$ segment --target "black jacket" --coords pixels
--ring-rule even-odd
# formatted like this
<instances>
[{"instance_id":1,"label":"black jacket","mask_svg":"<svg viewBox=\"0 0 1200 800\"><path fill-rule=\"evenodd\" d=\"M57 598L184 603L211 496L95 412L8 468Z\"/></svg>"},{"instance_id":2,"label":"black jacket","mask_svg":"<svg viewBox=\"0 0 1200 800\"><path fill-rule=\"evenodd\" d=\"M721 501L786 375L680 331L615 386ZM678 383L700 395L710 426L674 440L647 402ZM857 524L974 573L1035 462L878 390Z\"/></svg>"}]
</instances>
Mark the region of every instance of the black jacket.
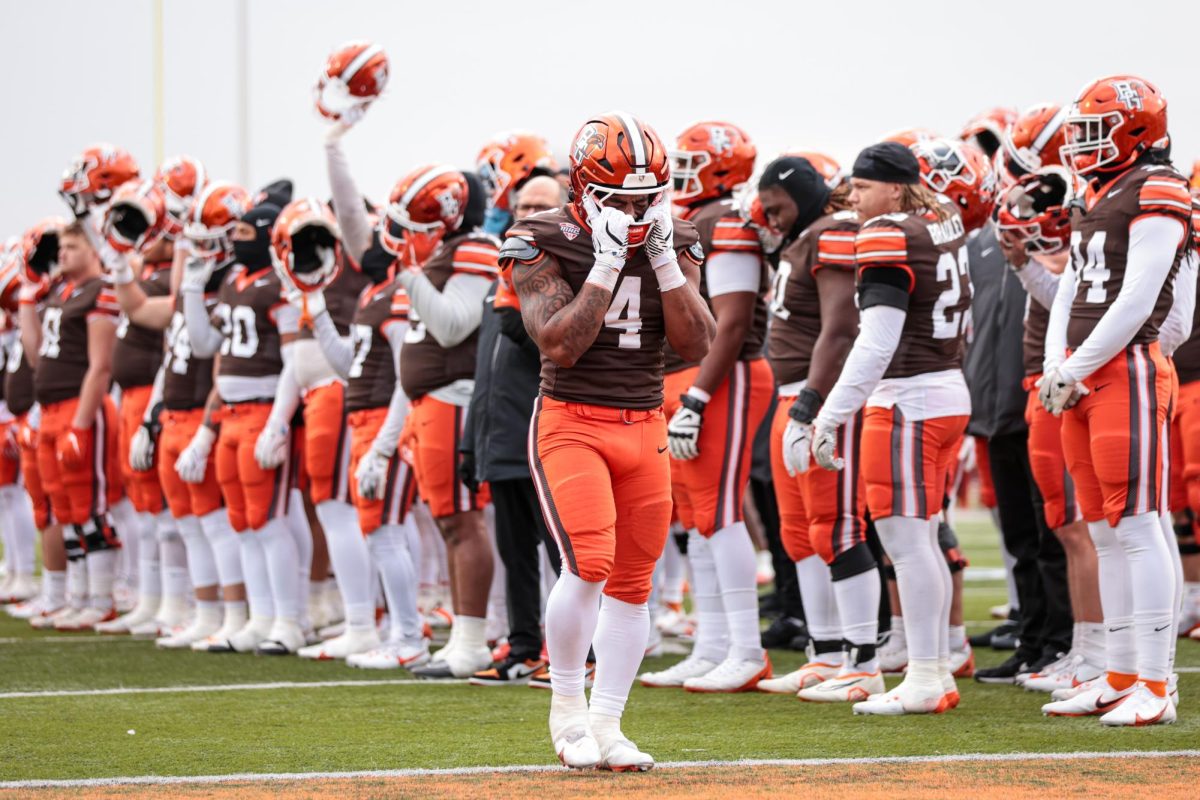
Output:
<instances>
[{"instance_id":1,"label":"black jacket","mask_svg":"<svg viewBox=\"0 0 1200 800\"><path fill-rule=\"evenodd\" d=\"M478 341L474 391L460 450L474 453L476 478L480 481L531 479L527 456L527 441L533 408L540 382L540 356L536 346L525 331L518 311L508 309L497 312L492 306L497 285L493 285L483 302L484 306Z\"/></svg>"},{"instance_id":2,"label":"black jacket","mask_svg":"<svg viewBox=\"0 0 1200 800\"><path fill-rule=\"evenodd\" d=\"M1012 273L998 245L994 227L990 223L968 241L969 270L972 283L972 338L968 346L964 366L965 378L970 392L972 412L967 431L971 435L990 437L1020 432L1027 429L1024 417L1026 394L1022 387L1024 373L1022 344L1027 296L1017 277Z\"/></svg>"}]
</instances>

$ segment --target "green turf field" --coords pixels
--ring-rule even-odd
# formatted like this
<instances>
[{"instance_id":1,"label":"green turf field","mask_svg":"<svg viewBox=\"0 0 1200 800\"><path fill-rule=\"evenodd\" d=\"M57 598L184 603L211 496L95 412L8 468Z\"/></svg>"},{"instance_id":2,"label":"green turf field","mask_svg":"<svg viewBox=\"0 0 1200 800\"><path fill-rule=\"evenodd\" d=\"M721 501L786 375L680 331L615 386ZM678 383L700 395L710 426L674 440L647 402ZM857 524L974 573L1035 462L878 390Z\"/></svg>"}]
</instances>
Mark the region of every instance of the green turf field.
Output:
<instances>
[{"instance_id":1,"label":"green turf field","mask_svg":"<svg viewBox=\"0 0 1200 800\"><path fill-rule=\"evenodd\" d=\"M92 635L35 632L24 623L0 614L0 780L86 778L147 775L205 775L250 772L303 772L553 763L546 723L549 693L525 688L481 688L452 683L254 688L81 696L48 696L46 692L124 688L221 686L281 682L406 681L408 673L354 670L337 663L309 663L297 659L157 651L150 642ZM768 695L709 696L635 688L625 719L624 730L659 761L677 761L969 753L1187 749L1200 743L1200 714L1191 710L1200 688L1200 644L1183 640L1179 647L1183 704L1177 725L1141 730L1106 730L1093 719L1050 720L1038 713L1046 695L961 681L962 706L941 717L855 718L846 706L818 706ZM976 565L999 566L994 530L979 516L958 524L965 551ZM970 581L966 593L966 619L985 622L988 607L1004 601L1002 583ZM787 672L802 661L800 653L773 652L776 671ZM646 662L646 668L661 668L682 656L672 655ZM980 665L996 663L1006 654L978 652Z\"/></svg>"}]
</instances>

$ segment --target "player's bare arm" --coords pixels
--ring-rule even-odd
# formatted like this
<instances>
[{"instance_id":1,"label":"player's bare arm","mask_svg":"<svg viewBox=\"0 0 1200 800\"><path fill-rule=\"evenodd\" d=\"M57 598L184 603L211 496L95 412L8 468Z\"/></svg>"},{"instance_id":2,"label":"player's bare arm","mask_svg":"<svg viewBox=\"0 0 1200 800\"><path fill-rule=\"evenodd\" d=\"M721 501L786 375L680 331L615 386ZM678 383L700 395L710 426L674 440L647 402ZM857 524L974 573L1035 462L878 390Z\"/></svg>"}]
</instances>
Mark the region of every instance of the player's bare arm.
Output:
<instances>
[{"instance_id":1,"label":"player's bare arm","mask_svg":"<svg viewBox=\"0 0 1200 800\"><path fill-rule=\"evenodd\" d=\"M728 376L738 358L753 323L755 306L758 297L752 292L734 292L718 295L711 300L715 317L715 328L711 344L694 381L694 385L712 395Z\"/></svg>"},{"instance_id":2,"label":"player's bare arm","mask_svg":"<svg viewBox=\"0 0 1200 800\"><path fill-rule=\"evenodd\" d=\"M88 368L81 387L78 405L72 425L77 428L90 428L102 403L112 379L112 353L116 338L116 328L115 321L112 317L96 318L88 323Z\"/></svg>"},{"instance_id":3,"label":"player's bare arm","mask_svg":"<svg viewBox=\"0 0 1200 800\"><path fill-rule=\"evenodd\" d=\"M671 347L686 361L701 361L707 355L717 329L717 324L699 292L699 267L685 258L680 261L680 268L687 280L685 284L675 289L663 292L662 297L666 337Z\"/></svg>"},{"instance_id":4,"label":"player's bare arm","mask_svg":"<svg viewBox=\"0 0 1200 800\"><path fill-rule=\"evenodd\" d=\"M575 295L562 277L557 264L549 256L530 264L514 263L512 270L513 285L521 301L521 310L526 330L542 352L555 363L566 368L573 366L592 344L603 326L605 315L612 301L612 292L590 282L584 284L579 294Z\"/></svg>"},{"instance_id":5,"label":"player's bare arm","mask_svg":"<svg viewBox=\"0 0 1200 800\"><path fill-rule=\"evenodd\" d=\"M857 313L850 313L850 309L855 309L854 298L856 291L855 278L852 272L821 268L814 276L818 289L821 318L821 330L815 343L806 385L820 393L821 397L827 397L836 382L858 332Z\"/></svg>"}]
</instances>

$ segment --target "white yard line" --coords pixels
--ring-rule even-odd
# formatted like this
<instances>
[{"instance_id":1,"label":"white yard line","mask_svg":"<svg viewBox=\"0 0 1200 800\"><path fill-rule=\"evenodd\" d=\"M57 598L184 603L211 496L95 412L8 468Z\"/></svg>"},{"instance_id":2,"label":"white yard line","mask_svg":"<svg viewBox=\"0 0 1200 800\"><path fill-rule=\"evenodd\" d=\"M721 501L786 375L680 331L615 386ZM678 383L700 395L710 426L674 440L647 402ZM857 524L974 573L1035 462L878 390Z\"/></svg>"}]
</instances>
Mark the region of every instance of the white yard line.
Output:
<instances>
[{"instance_id":1,"label":"white yard line","mask_svg":"<svg viewBox=\"0 0 1200 800\"><path fill-rule=\"evenodd\" d=\"M565 771L562 766L541 764L430 769L408 769L337 772L278 773L249 773L197 776L136 776L63 780L24 780L0 782L0 789L92 787L126 785L162 785L211 784L235 782L270 782L333 779L462 776L501 773L540 773ZM1128 759L1191 758L1200 757L1200 750L1043 753L1039 752L987 754L971 753L938 755L848 758L710 760L668 762L657 764L656 769L776 766L805 768L810 767L883 764L985 763L1024 761L1058 762L1103 759Z\"/></svg>"},{"instance_id":2,"label":"white yard line","mask_svg":"<svg viewBox=\"0 0 1200 800\"><path fill-rule=\"evenodd\" d=\"M70 635L48 635L37 637L6 637L0 638L0 645L35 643L92 643L148 642L153 644L154 638L132 638L128 636L92 636Z\"/></svg>"},{"instance_id":3,"label":"white yard line","mask_svg":"<svg viewBox=\"0 0 1200 800\"><path fill-rule=\"evenodd\" d=\"M105 696L148 694L195 693L264 690L333 688L408 685L466 685L466 680L448 679L427 679L408 678L400 679L321 681L310 682L294 681L235 684L196 685L156 687L121 687L102 689L70 690L20 691L0 693L0 700L29 698Z\"/></svg>"}]
</instances>

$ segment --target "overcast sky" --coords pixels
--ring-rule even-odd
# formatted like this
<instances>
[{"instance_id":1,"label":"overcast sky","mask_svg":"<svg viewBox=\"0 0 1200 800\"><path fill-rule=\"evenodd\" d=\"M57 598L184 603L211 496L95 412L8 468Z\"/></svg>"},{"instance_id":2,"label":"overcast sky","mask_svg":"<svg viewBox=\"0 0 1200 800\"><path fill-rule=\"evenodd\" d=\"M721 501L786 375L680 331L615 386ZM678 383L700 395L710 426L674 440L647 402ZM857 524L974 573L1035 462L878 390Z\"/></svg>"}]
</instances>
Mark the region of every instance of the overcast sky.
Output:
<instances>
[{"instance_id":1,"label":"overcast sky","mask_svg":"<svg viewBox=\"0 0 1200 800\"><path fill-rule=\"evenodd\" d=\"M252 189L279 176L292 177L301 193L327 194L321 138L323 124L312 109L311 88L329 50L346 39L369 38L383 45L392 63L389 90L344 142L362 190L381 200L398 177L420 163L440 161L467 167L491 133L518 126L543 133L562 157L577 126L592 114L620 107L641 117L668 139L693 122L723 118L746 128L767 159L790 145L822 150L848 162L859 149L893 128L921 126L953 135L972 114L995 104L1023 106L1042 101L1068 102L1092 78L1129 71L1155 82L1168 98L1177 165L1186 173L1200 153L1200 95L1192 38L1200 27L1200 2L1160 3L1152 21L1136 17L1148 4L1094 0L1090 2L910 3L863 0L820 3L697 0L632 2L513 1L389 2L375 0L248 0L248 71L239 76L235 29L242 0L170 0L164 3L164 104L159 118L154 93L154 0L12 0L0 4L0 105L5 112L0 235L19 232L41 216L66 210L54 193L61 173L72 155L93 141L110 141L130 148L147 173L155 166L156 119L161 118L164 155L187 152L206 161L211 176L243 180ZM239 154L238 85L248 91L247 153Z\"/></svg>"}]
</instances>

